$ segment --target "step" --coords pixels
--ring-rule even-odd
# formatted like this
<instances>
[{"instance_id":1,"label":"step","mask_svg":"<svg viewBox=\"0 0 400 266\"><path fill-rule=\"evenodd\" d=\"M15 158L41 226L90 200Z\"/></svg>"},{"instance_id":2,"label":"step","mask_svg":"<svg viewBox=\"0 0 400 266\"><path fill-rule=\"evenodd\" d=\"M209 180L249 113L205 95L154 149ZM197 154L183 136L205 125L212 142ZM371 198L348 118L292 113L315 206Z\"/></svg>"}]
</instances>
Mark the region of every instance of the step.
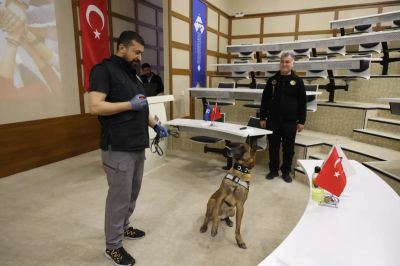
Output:
<instances>
[{"instance_id":1,"label":"step","mask_svg":"<svg viewBox=\"0 0 400 266\"><path fill-rule=\"evenodd\" d=\"M308 156L309 159L320 160L325 160L327 158L328 154L326 153L318 152L320 153L313 153L309 155Z\"/></svg>"},{"instance_id":2,"label":"step","mask_svg":"<svg viewBox=\"0 0 400 266\"><path fill-rule=\"evenodd\" d=\"M384 118L395 119L400 119L400 115L396 115L391 113L390 110L381 110L381 109L377 111L377 116Z\"/></svg>"},{"instance_id":3,"label":"step","mask_svg":"<svg viewBox=\"0 0 400 266\"><path fill-rule=\"evenodd\" d=\"M397 160L400 158L400 151L398 151L380 146L372 145L372 143L367 143L356 141L350 137L346 137L329 134L310 130L306 129L297 135L297 136L301 135L306 136L309 138L317 140L323 144L310 147L307 147L307 156L317 153L328 154L332 147L332 145L339 144L342 148L348 158L362 162L368 161Z\"/></svg>"},{"instance_id":4,"label":"step","mask_svg":"<svg viewBox=\"0 0 400 266\"><path fill-rule=\"evenodd\" d=\"M372 169L388 176L399 181L400 181L400 160L396 161L380 161L364 162L363 164L368 167Z\"/></svg>"},{"instance_id":5,"label":"step","mask_svg":"<svg viewBox=\"0 0 400 266\"><path fill-rule=\"evenodd\" d=\"M390 133L399 133L400 131L400 120L386 118L378 117L371 117L373 118L368 118L367 127L367 129L379 130Z\"/></svg>"},{"instance_id":6,"label":"step","mask_svg":"<svg viewBox=\"0 0 400 266\"><path fill-rule=\"evenodd\" d=\"M330 102L320 99L322 100L318 100L318 106L329 106L347 108L355 109L372 110L388 110L390 109L388 105L387 104L377 103L365 103L361 102L345 101L340 101Z\"/></svg>"},{"instance_id":7,"label":"step","mask_svg":"<svg viewBox=\"0 0 400 266\"><path fill-rule=\"evenodd\" d=\"M400 151L400 134L389 133L382 131L371 129L354 129L353 132L353 138L354 140L367 143L382 147L385 147L393 150Z\"/></svg>"},{"instance_id":8,"label":"step","mask_svg":"<svg viewBox=\"0 0 400 266\"><path fill-rule=\"evenodd\" d=\"M318 110L314 113L307 113L307 120L305 125L306 129L309 129L314 131L343 136L351 137L353 133L353 129L363 127L365 116L366 110L361 108L352 108L340 106L334 103L325 103L318 106Z\"/></svg>"},{"instance_id":9,"label":"step","mask_svg":"<svg viewBox=\"0 0 400 266\"><path fill-rule=\"evenodd\" d=\"M304 147L311 147L320 145L324 143L321 139L305 135L305 134L300 133L296 135L295 144L296 145Z\"/></svg>"},{"instance_id":10,"label":"step","mask_svg":"<svg viewBox=\"0 0 400 266\"><path fill-rule=\"evenodd\" d=\"M295 167L294 168L295 173L296 172L301 172L299 173L305 174L305 172L301 166L297 166Z\"/></svg>"}]
</instances>

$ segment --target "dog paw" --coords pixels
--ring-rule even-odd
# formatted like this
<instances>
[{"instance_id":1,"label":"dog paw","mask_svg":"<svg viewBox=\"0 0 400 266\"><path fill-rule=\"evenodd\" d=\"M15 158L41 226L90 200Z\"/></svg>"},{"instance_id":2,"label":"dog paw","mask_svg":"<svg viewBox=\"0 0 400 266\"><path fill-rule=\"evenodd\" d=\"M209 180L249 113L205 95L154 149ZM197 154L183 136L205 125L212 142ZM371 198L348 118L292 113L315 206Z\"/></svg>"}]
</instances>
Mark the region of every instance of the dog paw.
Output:
<instances>
[{"instance_id":1,"label":"dog paw","mask_svg":"<svg viewBox=\"0 0 400 266\"><path fill-rule=\"evenodd\" d=\"M241 243L237 243L239 247L243 249L247 249L247 247L245 243L243 242Z\"/></svg>"},{"instance_id":2,"label":"dog paw","mask_svg":"<svg viewBox=\"0 0 400 266\"><path fill-rule=\"evenodd\" d=\"M208 229L207 226L202 226L200 229L201 234L202 233L205 233L207 230Z\"/></svg>"},{"instance_id":3,"label":"dog paw","mask_svg":"<svg viewBox=\"0 0 400 266\"><path fill-rule=\"evenodd\" d=\"M233 221L229 219L229 217L225 218L224 220L226 223L228 227L233 227Z\"/></svg>"},{"instance_id":4,"label":"dog paw","mask_svg":"<svg viewBox=\"0 0 400 266\"><path fill-rule=\"evenodd\" d=\"M214 237L217 235L218 231L216 230L211 230L211 236Z\"/></svg>"}]
</instances>

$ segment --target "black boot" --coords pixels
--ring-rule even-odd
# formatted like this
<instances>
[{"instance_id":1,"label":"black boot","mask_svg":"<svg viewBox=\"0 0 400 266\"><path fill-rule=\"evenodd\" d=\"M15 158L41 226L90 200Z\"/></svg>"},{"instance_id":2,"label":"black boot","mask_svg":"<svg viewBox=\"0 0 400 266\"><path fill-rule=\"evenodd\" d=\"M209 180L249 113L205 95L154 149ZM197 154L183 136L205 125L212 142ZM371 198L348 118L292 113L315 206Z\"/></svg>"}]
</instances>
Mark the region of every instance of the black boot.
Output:
<instances>
[{"instance_id":1,"label":"black boot","mask_svg":"<svg viewBox=\"0 0 400 266\"><path fill-rule=\"evenodd\" d=\"M266 175L266 179L271 180L278 176L279 175L278 172L270 171L272 172L270 172Z\"/></svg>"},{"instance_id":2,"label":"black boot","mask_svg":"<svg viewBox=\"0 0 400 266\"><path fill-rule=\"evenodd\" d=\"M283 180L288 183L291 183L292 182L292 178L290 174L291 173L283 173L282 176Z\"/></svg>"}]
</instances>

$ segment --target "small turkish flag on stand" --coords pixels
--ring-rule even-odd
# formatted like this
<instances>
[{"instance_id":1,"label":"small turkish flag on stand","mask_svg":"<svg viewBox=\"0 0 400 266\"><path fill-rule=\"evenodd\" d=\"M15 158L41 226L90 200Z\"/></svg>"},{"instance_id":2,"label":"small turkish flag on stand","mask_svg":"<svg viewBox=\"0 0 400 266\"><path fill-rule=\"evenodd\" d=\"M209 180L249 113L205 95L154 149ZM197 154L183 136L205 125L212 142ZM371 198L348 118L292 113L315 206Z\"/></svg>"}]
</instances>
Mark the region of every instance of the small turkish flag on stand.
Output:
<instances>
[{"instance_id":1,"label":"small turkish flag on stand","mask_svg":"<svg viewBox=\"0 0 400 266\"><path fill-rule=\"evenodd\" d=\"M223 117L222 116L219 109L217 105L217 104L216 102L212 110L211 115L211 121L214 121L219 119Z\"/></svg>"},{"instance_id":2,"label":"small turkish flag on stand","mask_svg":"<svg viewBox=\"0 0 400 266\"><path fill-rule=\"evenodd\" d=\"M342 162L342 158L338 154L336 147L334 147L328 158L322 167L320 172L315 180L315 184L333 194L339 197L343 191L346 185L346 176L343 169Z\"/></svg>"},{"instance_id":3,"label":"small turkish flag on stand","mask_svg":"<svg viewBox=\"0 0 400 266\"><path fill-rule=\"evenodd\" d=\"M80 18L80 26L82 34L82 53L84 73L84 90L87 91L89 84L89 78L92 67L106 58L110 56L108 28L107 0L79 0Z\"/></svg>"}]
</instances>

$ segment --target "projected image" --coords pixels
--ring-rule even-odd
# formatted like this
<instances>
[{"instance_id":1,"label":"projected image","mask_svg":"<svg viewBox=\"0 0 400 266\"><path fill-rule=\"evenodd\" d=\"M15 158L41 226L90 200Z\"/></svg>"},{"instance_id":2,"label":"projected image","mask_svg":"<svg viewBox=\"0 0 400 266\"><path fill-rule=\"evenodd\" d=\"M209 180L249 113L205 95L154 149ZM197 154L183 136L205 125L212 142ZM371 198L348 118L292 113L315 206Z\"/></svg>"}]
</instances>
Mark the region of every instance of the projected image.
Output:
<instances>
[{"instance_id":1,"label":"projected image","mask_svg":"<svg viewBox=\"0 0 400 266\"><path fill-rule=\"evenodd\" d=\"M53 96L60 95L61 91L60 71L54 0L0 0L0 102L7 100L11 101L16 100L21 101L28 99L33 100L49 94Z\"/></svg>"}]
</instances>

